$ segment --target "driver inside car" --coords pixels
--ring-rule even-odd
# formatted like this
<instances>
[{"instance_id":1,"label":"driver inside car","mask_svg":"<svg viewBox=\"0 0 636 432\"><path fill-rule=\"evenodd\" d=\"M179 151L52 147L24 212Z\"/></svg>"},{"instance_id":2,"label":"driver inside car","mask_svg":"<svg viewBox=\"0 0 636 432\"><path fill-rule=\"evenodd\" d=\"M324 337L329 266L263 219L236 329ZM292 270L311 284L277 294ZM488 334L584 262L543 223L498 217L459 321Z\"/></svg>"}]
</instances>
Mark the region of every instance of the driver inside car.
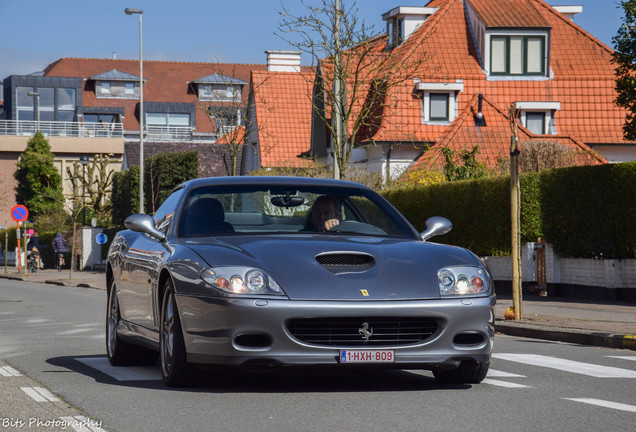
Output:
<instances>
[{"instance_id":1,"label":"driver inside car","mask_svg":"<svg viewBox=\"0 0 636 432\"><path fill-rule=\"evenodd\" d=\"M341 219L340 201L332 196L322 195L316 199L311 208L309 219L311 229L321 232L328 231L339 224Z\"/></svg>"}]
</instances>

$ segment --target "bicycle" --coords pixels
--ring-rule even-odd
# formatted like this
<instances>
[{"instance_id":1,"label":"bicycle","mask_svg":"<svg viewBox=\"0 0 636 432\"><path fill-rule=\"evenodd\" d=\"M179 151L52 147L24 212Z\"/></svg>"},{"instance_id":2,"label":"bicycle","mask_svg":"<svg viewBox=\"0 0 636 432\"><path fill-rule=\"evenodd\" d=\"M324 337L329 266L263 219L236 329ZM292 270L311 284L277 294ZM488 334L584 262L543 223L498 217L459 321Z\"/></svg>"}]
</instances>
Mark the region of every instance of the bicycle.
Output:
<instances>
[{"instance_id":1,"label":"bicycle","mask_svg":"<svg viewBox=\"0 0 636 432\"><path fill-rule=\"evenodd\" d=\"M37 269L41 266L39 265L40 259L39 254L35 252L32 252L28 255L27 260L27 267L28 271L33 274L37 272Z\"/></svg>"},{"instance_id":2,"label":"bicycle","mask_svg":"<svg viewBox=\"0 0 636 432\"><path fill-rule=\"evenodd\" d=\"M63 253L57 253L57 270L59 273L62 269L63 264L64 266L64 258Z\"/></svg>"}]
</instances>

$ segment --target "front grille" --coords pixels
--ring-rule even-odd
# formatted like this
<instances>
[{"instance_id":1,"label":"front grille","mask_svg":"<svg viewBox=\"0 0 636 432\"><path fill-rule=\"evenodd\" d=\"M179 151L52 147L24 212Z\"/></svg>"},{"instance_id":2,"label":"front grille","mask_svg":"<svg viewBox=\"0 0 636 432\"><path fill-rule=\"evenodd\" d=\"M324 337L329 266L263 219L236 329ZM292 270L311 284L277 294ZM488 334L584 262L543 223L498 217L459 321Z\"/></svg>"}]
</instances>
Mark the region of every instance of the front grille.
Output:
<instances>
[{"instance_id":1,"label":"front grille","mask_svg":"<svg viewBox=\"0 0 636 432\"><path fill-rule=\"evenodd\" d=\"M420 343L432 336L438 330L438 324L436 320L431 318L411 317L391 317L355 318L345 317L341 318L320 318L296 319L288 322L287 327L290 333L296 338L304 342L317 345L346 347L351 346L383 346L406 345ZM373 333L366 342L363 336L364 328Z\"/></svg>"}]
</instances>

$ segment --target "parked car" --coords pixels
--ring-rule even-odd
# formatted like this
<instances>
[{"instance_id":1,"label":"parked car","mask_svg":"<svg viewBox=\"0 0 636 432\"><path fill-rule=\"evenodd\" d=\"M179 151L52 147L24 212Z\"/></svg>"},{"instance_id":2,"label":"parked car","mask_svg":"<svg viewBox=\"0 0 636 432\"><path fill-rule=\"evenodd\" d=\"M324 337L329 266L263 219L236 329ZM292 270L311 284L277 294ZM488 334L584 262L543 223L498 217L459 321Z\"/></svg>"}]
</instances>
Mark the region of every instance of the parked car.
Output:
<instances>
[{"instance_id":1,"label":"parked car","mask_svg":"<svg viewBox=\"0 0 636 432\"><path fill-rule=\"evenodd\" d=\"M276 177L228 177L195 179L176 188L152 217L144 214L131 215L125 222L127 229L116 234L108 253L106 340L108 360L114 365L160 362L164 382L171 387L187 384L197 365L213 365L260 369L279 366L318 366L354 369L377 367L431 370L439 382L477 383L484 379L489 367L494 335L494 307L496 299L488 270L477 256L463 248L429 242L428 238L448 232L452 224L442 217L429 218L426 231L419 233L392 205L370 188L351 182L308 178ZM319 219L326 201L328 222Z\"/></svg>"}]
</instances>

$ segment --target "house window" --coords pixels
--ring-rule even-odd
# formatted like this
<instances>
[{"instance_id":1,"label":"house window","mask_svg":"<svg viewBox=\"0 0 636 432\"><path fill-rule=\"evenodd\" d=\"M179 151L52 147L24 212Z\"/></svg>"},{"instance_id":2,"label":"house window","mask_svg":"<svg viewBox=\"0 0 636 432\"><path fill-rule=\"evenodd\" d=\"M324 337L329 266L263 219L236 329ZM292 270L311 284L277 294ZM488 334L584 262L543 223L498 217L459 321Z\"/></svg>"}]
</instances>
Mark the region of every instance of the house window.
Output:
<instances>
[{"instance_id":1,"label":"house window","mask_svg":"<svg viewBox=\"0 0 636 432\"><path fill-rule=\"evenodd\" d=\"M449 93L430 93L429 98L429 121L449 121L449 101L450 97Z\"/></svg>"},{"instance_id":2,"label":"house window","mask_svg":"<svg viewBox=\"0 0 636 432\"><path fill-rule=\"evenodd\" d=\"M111 93L111 83L109 82L101 82L100 89L100 93L104 95L110 95Z\"/></svg>"},{"instance_id":3,"label":"house window","mask_svg":"<svg viewBox=\"0 0 636 432\"><path fill-rule=\"evenodd\" d=\"M560 102L556 101L520 101L515 103L516 108L519 109L519 115L522 125L535 134L548 134L553 135L557 134L555 118L556 112L560 110Z\"/></svg>"},{"instance_id":4,"label":"house window","mask_svg":"<svg viewBox=\"0 0 636 432\"><path fill-rule=\"evenodd\" d=\"M226 84L207 84L200 86L200 99L204 100L226 102L240 102L241 98L241 86L238 86Z\"/></svg>"},{"instance_id":5,"label":"house window","mask_svg":"<svg viewBox=\"0 0 636 432\"><path fill-rule=\"evenodd\" d=\"M146 124L149 126L156 126L179 127L190 127L190 114L170 113L146 113Z\"/></svg>"},{"instance_id":6,"label":"house window","mask_svg":"<svg viewBox=\"0 0 636 432\"><path fill-rule=\"evenodd\" d=\"M456 118L457 114L457 95L464 90L463 80L457 80L450 82L423 82L415 79L415 90L422 102L422 119L423 123L443 123L448 124Z\"/></svg>"},{"instance_id":7,"label":"house window","mask_svg":"<svg viewBox=\"0 0 636 432\"><path fill-rule=\"evenodd\" d=\"M533 133L541 135L546 133L545 130L546 116L545 112L527 112L525 116L526 120L525 125L528 130Z\"/></svg>"},{"instance_id":8,"label":"house window","mask_svg":"<svg viewBox=\"0 0 636 432\"><path fill-rule=\"evenodd\" d=\"M490 75L508 75L512 76L529 75L545 75L546 68L545 65L545 36L504 36L494 35L490 37Z\"/></svg>"},{"instance_id":9,"label":"house window","mask_svg":"<svg viewBox=\"0 0 636 432\"><path fill-rule=\"evenodd\" d=\"M135 87L134 83L130 82L126 82L125 85L125 95L134 95L134 91Z\"/></svg>"},{"instance_id":10,"label":"house window","mask_svg":"<svg viewBox=\"0 0 636 432\"><path fill-rule=\"evenodd\" d=\"M73 121L75 117L75 113L76 91L74 88L57 88L57 99L58 121L64 121L69 122Z\"/></svg>"}]
</instances>

